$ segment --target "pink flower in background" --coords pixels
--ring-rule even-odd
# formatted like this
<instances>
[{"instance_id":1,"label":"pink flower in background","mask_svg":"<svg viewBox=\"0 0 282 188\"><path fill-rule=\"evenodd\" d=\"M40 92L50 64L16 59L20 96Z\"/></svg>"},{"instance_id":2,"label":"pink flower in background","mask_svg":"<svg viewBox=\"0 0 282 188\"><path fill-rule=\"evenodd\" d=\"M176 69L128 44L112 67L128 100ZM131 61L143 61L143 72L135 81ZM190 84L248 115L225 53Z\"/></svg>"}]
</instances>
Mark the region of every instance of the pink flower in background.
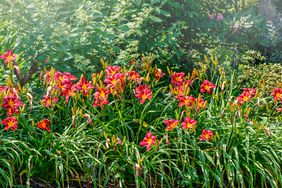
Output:
<instances>
[{"instance_id":1,"label":"pink flower in background","mask_svg":"<svg viewBox=\"0 0 282 188\"><path fill-rule=\"evenodd\" d=\"M219 13L217 15L217 20L219 21L223 20L223 14Z\"/></svg>"},{"instance_id":2,"label":"pink flower in background","mask_svg":"<svg viewBox=\"0 0 282 188\"><path fill-rule=\"evenodd\" d=\"M216 14L214 13L210 14L208 16L210 20L213 20L215 18Z\"/></svg>"}]
</instances>

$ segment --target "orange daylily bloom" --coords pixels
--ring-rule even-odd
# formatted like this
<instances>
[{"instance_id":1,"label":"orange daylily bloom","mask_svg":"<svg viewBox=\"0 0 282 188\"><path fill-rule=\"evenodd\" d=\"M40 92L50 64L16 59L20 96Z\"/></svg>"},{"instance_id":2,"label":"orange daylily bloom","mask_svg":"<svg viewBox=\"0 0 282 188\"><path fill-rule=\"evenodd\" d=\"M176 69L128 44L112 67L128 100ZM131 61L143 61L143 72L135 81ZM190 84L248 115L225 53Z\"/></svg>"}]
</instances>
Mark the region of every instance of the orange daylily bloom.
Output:
<instances>
[{"instance_id":1,"label":"orange daylily bloom","mask_svg":"<svg viewBox=\"0 0 282 188\"><path fill-rule=\"evenodd\" d=\"M48 131L49 133L51 131L50 127L50 123L49 119L45 118L46 119L41 120L37 125L38 128L44 130Z\"/></svg>"}]
</instances>

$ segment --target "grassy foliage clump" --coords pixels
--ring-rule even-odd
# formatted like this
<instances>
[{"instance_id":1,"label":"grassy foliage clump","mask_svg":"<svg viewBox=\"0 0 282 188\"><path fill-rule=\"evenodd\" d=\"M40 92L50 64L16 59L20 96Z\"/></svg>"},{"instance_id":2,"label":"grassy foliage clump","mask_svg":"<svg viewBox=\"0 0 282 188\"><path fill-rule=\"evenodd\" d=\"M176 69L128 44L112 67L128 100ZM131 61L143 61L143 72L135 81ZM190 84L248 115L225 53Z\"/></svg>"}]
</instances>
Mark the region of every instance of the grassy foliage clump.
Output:
<instances>
[{"instance_id":1,"label":"grassy foliage clump","mask_svg":"<svg viewBox=\"0 0 282 188\"><path fill-rule=\"evenodd\" d=\"M112 66L101 59L102 70L91 75L82 75L78 78L67 72L61 72L53 68L41 72L42 78L23 86L17 83L15 74L20 71L14 61L12 51L1 57L6 61L3 67L6 74L0 88L1 98L0 118L4 129L1 134L1 146L0 177L2 185L53 186L97 186L152 187L175 186L234 187L258 186L263 187L278 187L282 186L281 161L282 152L281 131L281 113L282 89L278 84L272 92L272 97L263 94L259 88L243 88L236 82L237 78L235 73L228 77L216 58L204 56L204 62L198 63L191 73L173 71L168 67L166 72L155 65L152 56L143 56L141 60L133 61L127 66Z\"/></svg>"}]
</instances>

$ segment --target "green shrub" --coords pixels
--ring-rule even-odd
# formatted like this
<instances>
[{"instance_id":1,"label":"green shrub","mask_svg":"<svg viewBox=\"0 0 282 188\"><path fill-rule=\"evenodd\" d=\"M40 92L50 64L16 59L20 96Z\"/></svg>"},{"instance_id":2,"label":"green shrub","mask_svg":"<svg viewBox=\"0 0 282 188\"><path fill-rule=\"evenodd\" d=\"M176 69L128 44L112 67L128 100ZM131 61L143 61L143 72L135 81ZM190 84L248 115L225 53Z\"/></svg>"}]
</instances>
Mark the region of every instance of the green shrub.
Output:
<instances>
[{"instance_id":1,"label":"green shrub","mask_svg":"<svg viewBox=\"0 0 282 188\"><path fill-rule=\"evenodd\" d=\"M279 64L261 64L256 66L250 65L239 65L238 80L238 84L244 87L251 87L260 88L261 91L266 94L270 94L272 92L274 88L279 86L278 82L282 83L282 66Z\"/></svg>"}]
</instances>

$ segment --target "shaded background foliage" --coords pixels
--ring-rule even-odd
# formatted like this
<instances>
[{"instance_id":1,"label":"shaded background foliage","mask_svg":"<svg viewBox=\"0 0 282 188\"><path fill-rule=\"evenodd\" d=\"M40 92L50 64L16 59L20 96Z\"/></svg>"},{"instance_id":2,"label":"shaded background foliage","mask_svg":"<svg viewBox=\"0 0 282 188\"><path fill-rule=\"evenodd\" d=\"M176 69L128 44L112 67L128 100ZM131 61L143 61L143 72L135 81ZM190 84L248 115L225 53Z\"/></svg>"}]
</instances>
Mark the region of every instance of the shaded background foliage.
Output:
<instances>
[{"instance_id":1,"label":"shaded background foliage","mask_svg":"<svg viewBox=\"0 0 282 188\"><path fill-rule=\"evenodd\" d=\"M157 63L174 67L189 69L194 61L199 59L199 54L214 49L220 54L227 54L231 57L237 56L248 48L260 51L270 60L280 61L281 43L281 29L276 22L269 23L264 16L259 13L257 0L248 1L202 0L111 0L65 0L61 1L55 0L48 1L26 0L2 0L0 4L1 15L0 40L3 52L6 48L13 48L16 52L21 53L19 60L22 67L29 67L35 59L39 60L42 66L51 65L60 70L70 71L74 73L99 70L98 60L102 57L114 64L125 65L132 59L138 59L141 53L153 53L158 58ZM209 14L223 14L223 20L209 19ZM274 1L279 8L279 1Z\"/></svg>"}]
</instances>

